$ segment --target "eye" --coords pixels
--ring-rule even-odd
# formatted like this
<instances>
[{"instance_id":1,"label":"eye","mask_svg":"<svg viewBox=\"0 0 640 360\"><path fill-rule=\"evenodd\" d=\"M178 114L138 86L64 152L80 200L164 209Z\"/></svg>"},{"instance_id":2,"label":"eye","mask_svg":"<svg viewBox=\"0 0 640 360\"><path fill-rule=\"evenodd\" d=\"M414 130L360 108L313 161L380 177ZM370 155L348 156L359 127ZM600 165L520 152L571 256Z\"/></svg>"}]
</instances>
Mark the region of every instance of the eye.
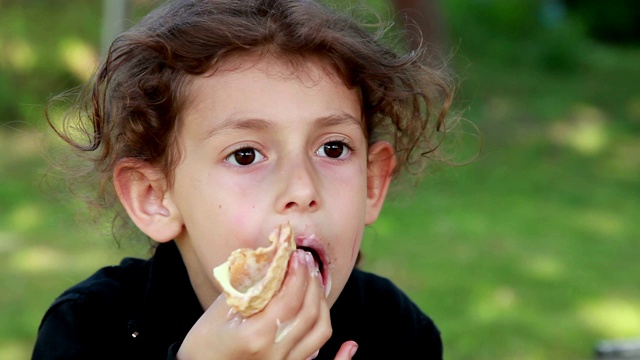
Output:
<instances>
[{"instance_id":1,"label":"eye","mask_svg":"<svg viewBox=\"0 0 640 360\"><path fill-rule=\"evenodd\" d=\"M233 165L240 166L248 166L260 161L262 161L266 158L259 151L254 148L246 147L236 150L225 158L225 161Z\"/></svg>"},{"instance_id":2,"label":"eye","mask_svg":"<svg viewBox=\"0 0 640 360\"><path fill-rule=\"evenodd\" d=\"M331 141L322 145L315 153L320 156L324 156L335 159L342 159L349 155L351 151L350 147L342 141Z\"/></svg>"}]
</instances>

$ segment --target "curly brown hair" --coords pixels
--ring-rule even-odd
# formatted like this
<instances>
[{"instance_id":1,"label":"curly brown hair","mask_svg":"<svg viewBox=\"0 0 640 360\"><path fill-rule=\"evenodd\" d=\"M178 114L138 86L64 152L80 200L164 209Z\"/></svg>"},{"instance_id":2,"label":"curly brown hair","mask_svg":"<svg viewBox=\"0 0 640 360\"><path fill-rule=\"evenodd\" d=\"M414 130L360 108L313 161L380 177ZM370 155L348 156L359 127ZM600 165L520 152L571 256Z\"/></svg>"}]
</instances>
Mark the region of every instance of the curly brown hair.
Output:
<instances>
[{"instance_id":1,"label":"curly brown hair","mask_svg":"<svg viewBox=\"0 0 640 360\"><path fill-rule=\"evenodd\" d=\"M188 100L190 82L194 76L206 74L227 57L244 53L270 54L302 64L307 56L319 57L335 71L347 87L360 89L367 137L371 143L383 139L390 141L397 151L398 170L405 169L412 173L420 173L427 161L435 157L440 138L433 135L443 128L453 94L451 79L443 70L426 67L417 51L400 55L382 42L382 32L370 31L354 18L311 0L177 0L168 2L151 12L135 26L115 39L91 82L85 87L73 111L67 115L60 126L56 126L48 114L47 119L56 133L91 162L91 170L98 179L98 206L107 207L115 198L111 183L114 166L125 157L142 159L161 167L171 187L172 171L180 160L179 148L175 146L180 119Z\"/></svg>"}]
</instances>

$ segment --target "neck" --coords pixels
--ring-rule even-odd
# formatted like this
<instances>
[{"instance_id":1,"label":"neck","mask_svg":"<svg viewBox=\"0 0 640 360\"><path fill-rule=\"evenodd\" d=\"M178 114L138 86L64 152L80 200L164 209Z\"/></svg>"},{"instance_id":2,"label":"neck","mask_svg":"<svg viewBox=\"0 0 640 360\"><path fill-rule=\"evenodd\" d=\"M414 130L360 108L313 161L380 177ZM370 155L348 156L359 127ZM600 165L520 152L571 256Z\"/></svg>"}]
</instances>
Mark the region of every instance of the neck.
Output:
<instances>
[{"instance_id":1,"label":"neck","mask_svg":"<svg viewBox=\"0 0 640 360\"><path fill-rule=\"evenodd\" d=\"M193 248L188 241L181 241L177 239L175 241L187 270L191 285L197 297L199 302L204 310L208 309L215 300L220 296L221 292L214 285L215 280L213 279L212 268L210 273L205 273L200 269L207 268L199 265L202 260L197 255Z\"/></svg>"}]
</instances>

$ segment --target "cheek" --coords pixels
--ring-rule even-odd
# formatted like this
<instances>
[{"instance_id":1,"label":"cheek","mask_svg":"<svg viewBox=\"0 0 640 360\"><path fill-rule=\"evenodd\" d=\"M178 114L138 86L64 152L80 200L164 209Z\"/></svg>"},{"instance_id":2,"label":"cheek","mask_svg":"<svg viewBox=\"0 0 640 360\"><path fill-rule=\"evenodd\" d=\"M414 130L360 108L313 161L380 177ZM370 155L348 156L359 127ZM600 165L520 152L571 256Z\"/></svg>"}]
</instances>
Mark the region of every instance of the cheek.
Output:
<instances>
[{"instance_id":1,"label":"cheek","mask_svg":"<svg viewBox=\"0 0 640 360\"><path fill-rule=\"evenodd\" d=\"M265 216L266 197L265 195L264 182L260 182L253 180L249 177L240 177L217 173L209 176L208 186L203 193L203 201L213 204L212 211L206 214L202 220L221 229L226 229L227 232L240 234L247 231L249 232L264 221L260 220ZM252 246L252 244L243 244L247 246Z\"/></svg>"},{"instance_id":2,"label":"cheek","mask_svg":"<svg viewBox=\"0 0 640 360\"><path fill-rule=\"evenodd\" d=\"M347 166L336 166L329 164L321 163L318 168L319 174L325 179L327 184L332 187L332 191L337 191L341 193L347 194L353 197L362 197L362 199L366 198L367 176L366 161L359 159L353 159L351 163Z\"/></svg>"}]
</instances>

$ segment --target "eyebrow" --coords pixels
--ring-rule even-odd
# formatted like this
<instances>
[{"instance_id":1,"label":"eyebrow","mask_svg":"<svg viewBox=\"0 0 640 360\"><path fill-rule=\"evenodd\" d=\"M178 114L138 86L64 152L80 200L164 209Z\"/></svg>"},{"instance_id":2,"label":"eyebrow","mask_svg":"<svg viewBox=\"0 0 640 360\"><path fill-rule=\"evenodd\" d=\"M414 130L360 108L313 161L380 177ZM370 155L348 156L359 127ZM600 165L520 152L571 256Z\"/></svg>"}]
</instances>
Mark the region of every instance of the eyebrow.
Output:
<instances>
[{"instance_id":1,"label":"eyebrow","mask_svg":"<svg viewBox=\"0 0 640 360\"><path fill-rule=\"evenodd\" d=\"M264 119L254 118L237 118L231 117L226 119L220 124L213 127L205 132L204 140L224 132L233 131L253 130L254 131L267 131L272 129L273 127L272 123ZM314 128L319 128L336 126L341 125L353 126L364 131L364 126L363 121L343 112L326 116L315 119Z\"/></svg>"},{"instance_id":2,"label":"eyebrow","mask_svg":"<svg viewBox=\"0 0 640 360\"><path fill-rule=\"evenodd\" d=\"M249 118L235 118L231 117L226 119L220 124L213 127L205 132L204 139L207 139L218 134L230 131L253 130L260 131L264 131L268 130L273 127L269 122L263 119Z\"/></svg>"},{"instance_id":3,"label":"eyebrow","mask_svg":"<svg viewBox=\"0 0 640 360\"><path fill-rule=\"evenodd\" d=\"M355 118L349 114L342 112L340 113L334 114L316 119L316 122L314 126L318 128L335 126L338 125L345 125L354 126L364 131L364 125L362 120Z\"/></svg>"}]
</instances>

